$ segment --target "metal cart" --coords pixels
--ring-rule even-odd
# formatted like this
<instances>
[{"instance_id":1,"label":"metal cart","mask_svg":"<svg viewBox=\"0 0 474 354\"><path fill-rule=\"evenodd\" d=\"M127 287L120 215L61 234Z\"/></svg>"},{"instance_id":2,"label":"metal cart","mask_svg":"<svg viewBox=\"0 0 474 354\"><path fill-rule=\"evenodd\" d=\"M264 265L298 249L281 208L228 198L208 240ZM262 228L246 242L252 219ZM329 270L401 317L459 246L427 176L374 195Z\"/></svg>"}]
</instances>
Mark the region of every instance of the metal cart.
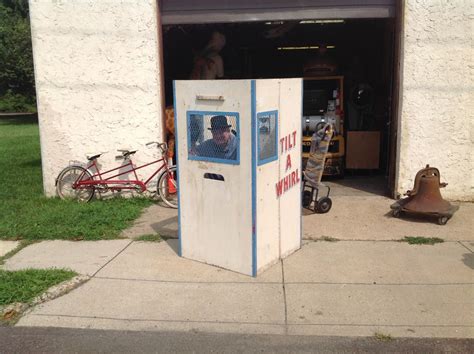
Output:
<instances>
[{"instance_id":1,"label":"metal cart","mask_svg":"<svg viewBox=\"0 0 474 354\"><path fill-rule=\"evenodd\" d=\"M302 193L302 201L303 207L318 213L328 213L332 206L332 201L329 196L330 194L330 187L322 183L321 180L324 170L324 166L330 142L334 132L331 124L326 124L323 128L313 134L311 141L311 147L307 163L303 175L304 179ZM327 192L325 195L320 198L320 188L325 188Z\"/></svg>"}]
</instances>

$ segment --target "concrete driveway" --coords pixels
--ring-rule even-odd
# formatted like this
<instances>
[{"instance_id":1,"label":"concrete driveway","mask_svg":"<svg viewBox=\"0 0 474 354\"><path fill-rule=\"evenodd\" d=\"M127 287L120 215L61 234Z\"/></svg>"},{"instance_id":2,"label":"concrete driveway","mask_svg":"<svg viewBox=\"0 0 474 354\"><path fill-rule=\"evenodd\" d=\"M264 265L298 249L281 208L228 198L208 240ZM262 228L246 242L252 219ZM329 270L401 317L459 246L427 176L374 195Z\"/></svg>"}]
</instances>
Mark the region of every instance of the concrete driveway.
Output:
<instances>
[{"instance_id":1,"label":"concrete driveway","mask_svg":"<svg viewBox=\"0 0 474 354\"><path fill-rule=\"evenodd\" d=\"M458 241L474 241L474 203L461 203L460 209L446 225L442 226L438 225L436 219L410 216L406 215L399 218L392 217L390 206L395 200L375 194L349 189L345 191L336 188L337 193L332 197L333 206L328 214L315 214L303 208L303 239L319 239L323 237L330 237L342 240L398 240L408 236L438 237L445 240ZM134 238L144 234L158 233L165 236L177 238L178 222L177 210L153 205L145 211L141 217L135 222L134 226L123 233L123 237Z\"/></svg>"}]
</instances>

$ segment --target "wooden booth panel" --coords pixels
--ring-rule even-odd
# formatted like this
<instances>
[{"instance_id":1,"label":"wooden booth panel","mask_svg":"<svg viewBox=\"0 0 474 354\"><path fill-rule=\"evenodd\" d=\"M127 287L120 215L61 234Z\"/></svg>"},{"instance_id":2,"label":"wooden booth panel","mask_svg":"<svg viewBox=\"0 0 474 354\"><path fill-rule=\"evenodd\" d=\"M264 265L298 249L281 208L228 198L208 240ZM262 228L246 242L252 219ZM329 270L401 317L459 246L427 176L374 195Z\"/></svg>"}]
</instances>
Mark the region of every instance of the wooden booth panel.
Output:
<instances>
[{"instance_id":1,"label":"wooden booth panel","mask_svg":"<svg viewBox=\"0 0 474 354\"><path fill-rule=\"evenodd\" d=\"M301 125L302 79L268 79L264 80L229 80L175 81L175 110L178 164L179 200L180 256L254 276L301 246ZM236 158L212 154L212 122L214 116L225 116L225 127L232 128L237 146Z\"/></svg>"},{"instance_id":2,"label":"wooden booth panel","mask_svg":"<svg viewBox=\"0 0 474 354\"><path fill-rule=\"evenodd\" d=\"M251 117L250 80L185 80L175 82L175 108L180 196L179 194L180 253L183 257L218 266L252 276L252 224L251 133ZM194 138L206 140L211 137L208 127L209 120L200 128L202 135L193 137L189 129L194 129L189 118L194 115L208 118L214 115L226 115L230 124L232 116L239 119L235 129L240 141L237 154L238 158L230 163L226 163L220 159L209 157L198 159L192 154ZM207 178L206 174L223 176L221 180Z\"/></svg>"},{"instance_id":3,"label":"wooden booth panel","mask_svg":"<svg viewBox=\"0 0 474 354\"><path fill-rule=\"evenodd\" d=\"M380 145L380 131L347 131L346 154L346 169L379 169Z\"/></svg>"}]
</instances>

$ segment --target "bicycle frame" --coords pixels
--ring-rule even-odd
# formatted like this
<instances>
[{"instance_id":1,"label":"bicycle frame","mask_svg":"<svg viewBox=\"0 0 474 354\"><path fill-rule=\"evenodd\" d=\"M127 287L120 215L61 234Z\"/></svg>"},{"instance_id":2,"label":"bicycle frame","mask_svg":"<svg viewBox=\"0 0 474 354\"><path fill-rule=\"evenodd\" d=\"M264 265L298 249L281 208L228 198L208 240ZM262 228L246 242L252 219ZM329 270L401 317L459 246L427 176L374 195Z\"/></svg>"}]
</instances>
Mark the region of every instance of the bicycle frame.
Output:
<instances>
[{"instance_id":1,"label":"bicycle frame","mask_svg":"<svg viewBox=\"0 0 474 354\"><path fill-rule=\"evenodd\" d=\"M96 172L91 179L83 180L84 172L80 175L77 181L73 184L73 188L86 188L90 186L100 186L106 189L117 190L135 189L140 188L141 193L147 190L147 184L164 168L168 171L168 163L165 157L146 164L134 168L132 160L129 157L127 164L102 172L100 170L95 159L87 165L87 170L93 167ZM136 171L154 164L161 162L162 160L163 164L144 182L139 179ZM113 178L128 174L128 173L133 172L136 180L114 180ZM131 168L126 171L118 173L106 178L105 175L110 174L115 171L122 169L123 168Z\"/></svg>"}]
</instances>

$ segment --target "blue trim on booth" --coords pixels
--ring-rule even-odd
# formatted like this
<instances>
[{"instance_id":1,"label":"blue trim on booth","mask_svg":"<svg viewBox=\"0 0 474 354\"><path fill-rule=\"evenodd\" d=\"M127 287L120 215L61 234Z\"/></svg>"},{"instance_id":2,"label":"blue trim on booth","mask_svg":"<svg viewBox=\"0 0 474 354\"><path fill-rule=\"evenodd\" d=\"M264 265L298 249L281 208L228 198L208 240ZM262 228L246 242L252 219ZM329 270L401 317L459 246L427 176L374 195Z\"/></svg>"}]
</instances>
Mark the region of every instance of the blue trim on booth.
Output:
<instances>
[{"instance_id":1,"label":"blue trim on booth","mask_svg":"<svg viewBox=\"0 0 474 354\"><path fill-rule=\"evenodd\" d=\"M274 110L270 111L260 112L256 114L256 129L258 133L257 136L257 152L258 166L260 166L278 159L278 110ZM260 160L259 156L260 150L260 139L259 135L260 133L258 130L258 120L260 117L271 116L271 115L275 115L275 137L276 135L275 142L275 155L265 159L261 160Z\"/></svg>"},{"instance_id":2,"label":"blue trim on booth","mask_svg":"<svg viewBox=\"0 0 474 354\"><path fill-rule=\"evenodd\" d=\"M235 160L216 158L201 156L193 155L188 152L188 160L204 161L209 162L228 164L235 165L240 165L240 116L238 112L231 112L209 111L196 111L186 111L187 126L190 127L190 123L191 115L215 115L234 116L236 119L237 136L238 142L237 159ZM189 127L188 129L187 138L187 144L188 148L191 146L190 133Z\"/></svg>"},{"instance_id":3,"label":"blue trim on booth","mask_svg":"<svg viewBox=\"0 0 474 354\"><path fill-rule=\"evenodd\" d=\"M252 169L251 170L252 178L251 182L252 190L252 276L255 277L257 276L257 215L256 210L257 206L256 203L257 191L256 170L257 166L256 155L256 133L257 129L256 112L256 81L251 79L251 136L252 140L251 147L251 151L252 155L251 164Z\"/></svg>"},{"instance_id":4,"label":"blue trim on booth","mask_svg":"<svg viewBox=\"0 0 474 354\"><path fill-rule=\"evenodd\" d=\"M175 82L173 79L173 99L174 115L175 131L175 135L176 163L178 174L177 182L178 186L178 252L179 256L182 256L181 231L181 217L180 194L180 177L178 160L179 156L178 149L178 124L177 120L178 114L177 116L176 91Z\"/></svg>"},{"instance_id":5,"label":"blue trim on booth","mask_svg":"<svg viewBox=\"0 0 474 354\"><path fill-rule=\"evenodd\" d=\"M303 183L303 170L302 157L301 155L300 162L300 205L299 203L300 209L300 247L302 247L303 239L302 218L302 205ZM304 79L301 79L301 119L303 119L303 105L304 99L303 101L304 89ZM301 132L300 135L300 139L302 139L302 137L303 132ZM302 146L299 147L301 148L299 148L302 154ZM302 144L302 140L301 141L301 146Z\"/></svg>"}]
</instances>

